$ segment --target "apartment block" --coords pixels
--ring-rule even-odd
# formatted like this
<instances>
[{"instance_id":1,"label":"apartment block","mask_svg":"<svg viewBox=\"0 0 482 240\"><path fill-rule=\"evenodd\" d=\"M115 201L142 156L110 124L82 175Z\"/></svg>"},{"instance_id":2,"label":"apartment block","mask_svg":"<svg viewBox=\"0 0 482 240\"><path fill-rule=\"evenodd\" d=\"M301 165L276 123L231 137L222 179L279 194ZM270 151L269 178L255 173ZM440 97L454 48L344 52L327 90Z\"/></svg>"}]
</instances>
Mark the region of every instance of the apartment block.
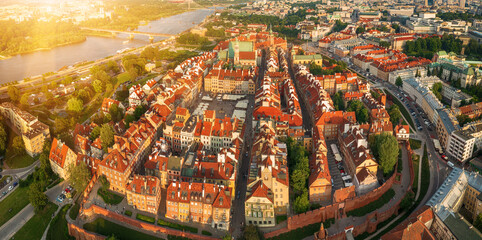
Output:
<instances>
[{"instance_id":1,"label":"apartment block","mask_svg":"<svg viewBox=\"0 0 482 240\"><path fill-rule=\"evenodd\" d=\"M49 127L45 124L39 121L37 117L34 116L29 113L18 108L10 102L5 102L0 105L0 111L2 115L6 118L20 135L21 135L24 142L26 152L32 157L41 153L46 139L50 141L50 136Z\"/></svg>"}]
</instances>

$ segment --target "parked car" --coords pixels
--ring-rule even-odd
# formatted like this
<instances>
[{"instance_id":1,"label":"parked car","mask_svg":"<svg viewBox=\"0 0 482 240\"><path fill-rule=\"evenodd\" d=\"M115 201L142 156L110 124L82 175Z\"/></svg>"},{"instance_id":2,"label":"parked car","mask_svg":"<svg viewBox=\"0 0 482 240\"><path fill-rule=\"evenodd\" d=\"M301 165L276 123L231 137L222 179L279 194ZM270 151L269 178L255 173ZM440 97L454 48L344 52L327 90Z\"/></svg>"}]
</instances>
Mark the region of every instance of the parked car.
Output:
<instances>
[{"instance_id":1,"label":"parked car","mask_svg":"<svg viewBox=\"0 0 482 240\"><path fill-rule=\"evenodd\" d=\"M13 187L16 187L18 184L18 182L14 182L13 185Z\"/></svg>"},{"instance_id":2,"label":"parked car","mask_svg":"<svg viewBox=\"0 0 482 240\"><path fill-rule=\"evenodd\" d=\"M10 191L14 188L12 184L10 187L9 185L8 191Z\"/></svg>"}]
</instances>

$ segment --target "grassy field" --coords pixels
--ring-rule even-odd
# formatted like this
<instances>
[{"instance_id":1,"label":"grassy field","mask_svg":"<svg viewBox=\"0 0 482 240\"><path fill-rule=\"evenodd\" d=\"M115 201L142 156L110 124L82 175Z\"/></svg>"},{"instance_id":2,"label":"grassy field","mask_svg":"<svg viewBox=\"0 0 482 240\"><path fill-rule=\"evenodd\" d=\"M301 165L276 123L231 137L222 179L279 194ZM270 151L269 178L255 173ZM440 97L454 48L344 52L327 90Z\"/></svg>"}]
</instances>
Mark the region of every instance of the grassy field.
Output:
<instances>
[{"instance_id":1,"label":"grassy field","mask_svg":"<svg viewBox=\"0 0 482 240\"><path fill-rule=\"evenodd\" d=\"M77 203L75 203L75 204L70 210L69 215L72 220L75 220L77 217L79 213L80 207L81 206Z\"/></svg>"},{"instance_id":2,"label":"grassy field","mask_svg":"<svg viewBox=\"0 0 482 240\"><path fill-rule=\"evenodd\" d=\"M11 128L7 126L8 136L8 145L7 150L5 156L5 162L8 166L8 167L13 169L18 168L22 168L30 166L34 161L35 163L35 159L30 156L25 152L21 154L16 154L12 151L11 150L14 137L18 136Z\"/></svg>"},{"instance_id":3,"label":"grassy field","mask_svg":"<svg viewBox=\"0 0 482 240\"><path fill-rule=\"evenodd\" d=\"M347 216L363 216L376 210L380 208L384 205L388 203L395 195L395 191L392 189L390 189L385 193L378 199L360 208L355 209L351 211L347 212Z\"/></svg>"},{"instance_id":4,"label":"grassy field","mask_svg":"<svg viewBox=\"0 0 482 240\"><path fill-rule=\"evenodd\" d=\"M75 239L75 238L69 235L68 232L67 220L65 218L67 211L67 210L73 205L70 204L63 206L59 213L57 215L52 221L49 228L46 238L47 240L68 239Z\"/></svg>"},{"instance_id":5,"label":"grassy field","mask_svg":"<svg viewBox=\"0 0 482 240\"><path fill-rule=\"evenodd\" d=\"M143 215L138 213L136 216L136 219L140 220L145 222L154 224L155 222L155 218Z\"/></svg>"},{"instance_id":6,"label":"grassy field","mask_svg":"<svg viewBox=\"0 0 482 240\"><path fill-rule=\"evenodd\" d=\"M409 139L410 146L412 150L416 150L421 148L421 143L423 143L419 140L413 139Z\"/></svg>"},{"instance_id":7,"label":"grassy field","mask_svg":"<svg viewBox=\"0 0 482 240\"><path fill-rule=\"evenodd\" d=\"M41 239L41 238L51 219L52 215L57 210L58 206L51 202L49 202L47 206L42 210L38 213L37 213L14 235L13 239L24 239L28 240L33 239ZM61 238L64 239L66 238Z\"/></svg>"},{"instance_id":8,"label":"grassy field","mask_svg":"<svg viewBox=\"0 0 482 240\"><path fill-rule=\"evenodd\" d=\"M404 105L393 95L388 91L385 91L387 95L388 95L392 98L391 99L394 104L398 105L400 111L406 120L414 130L416 129L410 114L408 112Z\"/></svg>"},{"instance_id":9,"label":"grassy field","mask_svg":"<svg viewBox=\"0 0 482 240\"><path fill-rule=\"evenodd\" d=\"M119 74L117 77L117 79L119 83L123 83L131 80L131 77L128 72L126 72Z\"/></svg>"},{"instance_id":10,"label":"grassy field","mask_svg":"<svg viewBox=\"0 0 482 240\"><path fill-rule=\"evenodd\" d=\"M417 192L418 184L418 175L419 170L420 156L416 154L413 154L412 159L413 163L414 177L414 181L412 185L412 190L415 194Z\"/></svg>"},{"instance_id":11,"label":"grassy field","mask_svg":"<svg viewBox=\"0 0 482 240\"><path fill-rule=\"evenodd\" d=\"M165 221L161 219L158 220L158 225L167 227L180 230L187 231L194 233L198 233L198 229L197 228L188 226L175 223Z\"/></svg>"},{"instance_id":12,"label":"grassy field","mask_svg":"<svg viewBox=\"0 0 482 240\"><path fill-rule=\"evenodd\" d=\"M287 240L302 239L306 237L312 236L314 236L312 235L320 230L321 223L313 223L315 224L308 225L304 227L296 229L286 233L280 235L273 238L269 238L268 240ZM333 219L329 219L324 222L323 223L325 229L327 229L336 221Z\"/></svg>"},{"instance_id":13,"label":"grassy field","mask_svg":"<svg viewBox=\"0 0 482 240\"><path fill-rule=\"evenodd\" d=\"M16 189L0 202L0 226L4 224L14 216L25 207L29 204L28 196L27 193L28 187L23 188L19 187L16 187Z\"/></svg>"},{"instance_id":14,"label":"grassy field","mask_svg":"<svg viewBox=\"0 0 482 240\"><path fill-rule=\"evenodd\" d=\"M98 195L101 196L105 203L113 205L117 205L118 204L122 201L124 197L116 194L107 190L108 191L105 191L99 188L97 192Z\"/></svg>"},{"instance_id":15,"label":"grassy field","mask_svg":"<svg viewBox=\"0 0 482 240\"><path fill-rule=\"evenodd\" d=\"M87 230L93 232L106 236L114 235L118 237L123 236L119 239L126 240L136 240L140 239L147 240L156 240L161 239L144 233L142 233L134 230L117 224L109 221L102 218L97 218L96 220L90 223L86 223L83 227Z\"/></svg>"}]
</instances>

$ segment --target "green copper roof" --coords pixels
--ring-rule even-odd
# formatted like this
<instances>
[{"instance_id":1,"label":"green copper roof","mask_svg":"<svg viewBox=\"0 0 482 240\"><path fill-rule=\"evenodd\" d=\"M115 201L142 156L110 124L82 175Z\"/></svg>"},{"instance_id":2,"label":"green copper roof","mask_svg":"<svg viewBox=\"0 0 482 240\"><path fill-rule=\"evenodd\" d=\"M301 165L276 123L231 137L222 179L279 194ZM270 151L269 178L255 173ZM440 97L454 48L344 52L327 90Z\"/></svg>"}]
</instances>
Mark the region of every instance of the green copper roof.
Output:
<instances>
[{"instance_id":1,"label":"green copper roof","mask_svg":"<svg viewBox=\"0 0 482 240\"><path fill-rule=\"evenodd\" d=\"M448 54L444 51L438 51L437 54L439 57L441 56L445 56Z\"/></svg>"},{"instance_id":2,"label":"green copper roof","mask_svg":"<svg viewBox=\"0 0 482 240\"><path fill-rule=\"evenodd\" d=\"M228 52L225 50L221 50L223 51L219 51L218 54L218 59L225 61L227 60Z\"/></svg>"},{"instance_id":3,"label":"green copper roof","mask_svg":"<svg viewBox=\"0 0 482 240\"><path fill-rule=\"evenodd\" d=\"M313 55L294 55L294 60L321 60L322 58L323 57L319 54L315 54Z\"/></svg>"},{"instance_id":4,"label":"green copper roof","mask_svg":"<svg viewBox=\"0 0 482 240\"><path fill-rule=\"evenodd\" d=\"M239 52L250 52L254 51L254 47L252 42L246 41L233 41L229 42L229 58L234 58L234 47L236 43L238 44L239 48Z\"/></svg>"}]
</instances>

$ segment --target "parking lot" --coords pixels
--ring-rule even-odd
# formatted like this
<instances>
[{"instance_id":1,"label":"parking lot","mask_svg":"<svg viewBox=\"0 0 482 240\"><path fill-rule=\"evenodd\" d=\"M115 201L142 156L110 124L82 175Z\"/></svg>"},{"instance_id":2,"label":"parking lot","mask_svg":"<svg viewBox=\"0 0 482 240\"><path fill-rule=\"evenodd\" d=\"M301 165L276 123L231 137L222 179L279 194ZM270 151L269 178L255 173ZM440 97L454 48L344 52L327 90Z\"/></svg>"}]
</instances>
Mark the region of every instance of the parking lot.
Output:
<instances>
[{"instance_id":1,"label":"parking lot","mask_svg":"<svg viewBox=\"0 0 482 240\"><path fill-rule=\"evenodd\" d=\"M341 171L342 170L346 173L347 169L345 164L343 160L341 162L337 163L335 156L330 146L333 144L338 145L336 140L326 141L327 144L328 152L327 156L329 169L332 180L332 194L337 190L345 187L344 180L343 182Z\"/></svg>"}]
</instances>

